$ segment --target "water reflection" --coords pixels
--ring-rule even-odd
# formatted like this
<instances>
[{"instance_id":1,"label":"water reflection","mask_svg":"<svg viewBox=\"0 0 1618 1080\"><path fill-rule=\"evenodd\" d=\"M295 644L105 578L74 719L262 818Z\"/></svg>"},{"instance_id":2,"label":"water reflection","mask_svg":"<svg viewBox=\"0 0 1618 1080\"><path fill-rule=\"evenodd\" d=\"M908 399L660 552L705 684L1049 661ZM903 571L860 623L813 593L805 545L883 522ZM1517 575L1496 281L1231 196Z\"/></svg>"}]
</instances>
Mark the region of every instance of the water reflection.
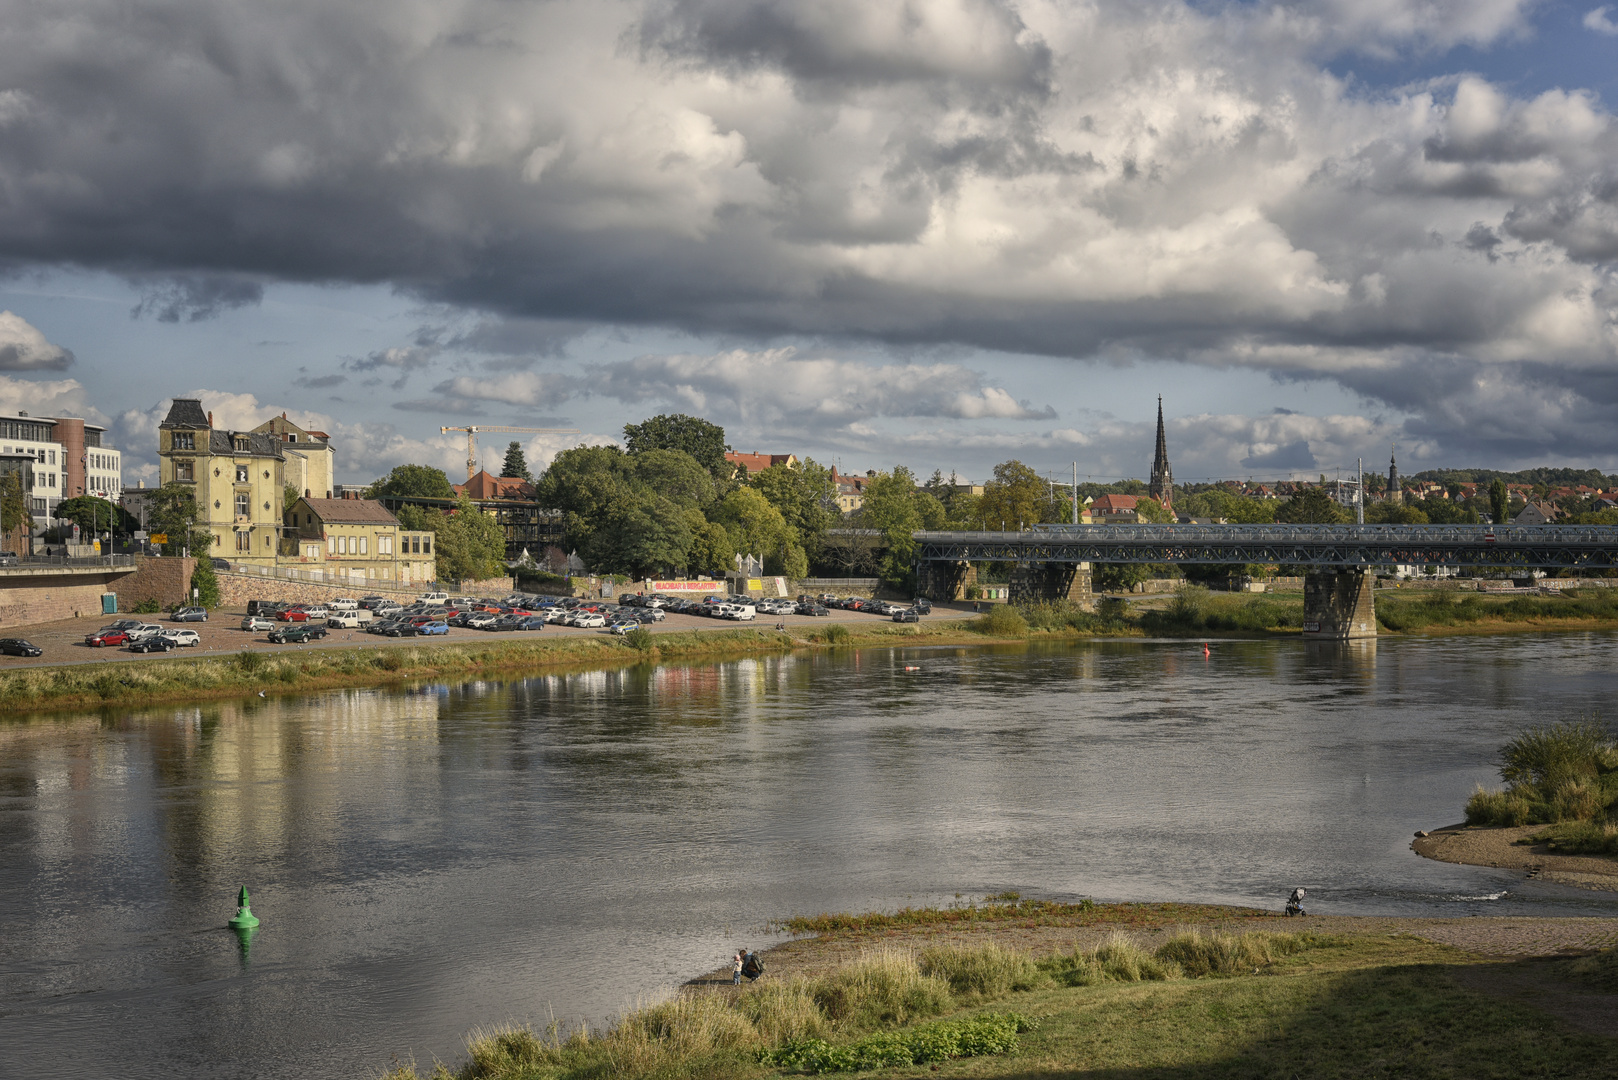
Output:
<instances>
[{"instance_id":1,"label":"water reflection","mask_svg":"<svg viewBox=\"0 0 1618 1080\"><path fill-rule=\"evenodd\" d=\"M23 1073L48 1071L70 1039L90 1071L129 1075L349 1076L379 1068L394 1051L453 1058L465 1029L504 1018L605 1017L637 994L710 966L739 944L763 945L762 923L785 912L895 905L1012 888L1036 895L1270 903L1303 883L1322 912L1612 912L1608 898L1518 880L1504 872L1428 863L1407 852L1410 832L1454 819L1474 783L1491 780L1494 749L1520 722L1597 709L1613 695L1610 634L1311 645L1264 641L1138 642L843 652L669 668L651 666L213 706L0 723L0 1042ZM220 929L243 883L265 925L241 941Z\"/></svg>"}]
</instances>

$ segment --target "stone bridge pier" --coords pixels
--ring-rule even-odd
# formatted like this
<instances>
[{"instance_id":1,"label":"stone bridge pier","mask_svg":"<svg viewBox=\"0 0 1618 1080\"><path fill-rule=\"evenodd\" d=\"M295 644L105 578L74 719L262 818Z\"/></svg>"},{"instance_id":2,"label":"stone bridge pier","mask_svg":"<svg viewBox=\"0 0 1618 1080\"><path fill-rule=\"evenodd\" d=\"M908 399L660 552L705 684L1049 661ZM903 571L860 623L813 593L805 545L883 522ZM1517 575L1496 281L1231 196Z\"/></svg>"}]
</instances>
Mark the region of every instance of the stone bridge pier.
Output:
<instances>
[{"instance_id":1,"label":"stone bridge pier","mask_svg":"<svg viewBox=\"0 0 1618 1080\"><path fill-rule=\"evenodd\" d=\"M1377 637L1377 628L1373 594L1374 576L1360 569L1326 569L1307 572L1304 578L1304 639L1344 641Z\"/></svg>"},{"instance_id":2,"label":"stone bridge pier","mask_svg":"<svg viewBox=\"0 0 1618 1080\"><path fill-rule=\"evenodd\" d=\"M962 599L966 585L976 584L977 578L976 568L966 561L918 561L916 567L917 595L939 602L948 602Z\"/></svg>"},{"instance_id":3,"label":"stone bridge pier","mask_svg":"<svg viewBox=\"0 0 1618 1080\"><path fill-rule=\"evenodd\" d=\"M1050 601L1066 599L1075 601L1088 610L1092 600L1092 578L1090 565L1058 562L1025 562L1016 564L1009 579L1008 600L1013 603Z\"/></svg>"}]
</instances>

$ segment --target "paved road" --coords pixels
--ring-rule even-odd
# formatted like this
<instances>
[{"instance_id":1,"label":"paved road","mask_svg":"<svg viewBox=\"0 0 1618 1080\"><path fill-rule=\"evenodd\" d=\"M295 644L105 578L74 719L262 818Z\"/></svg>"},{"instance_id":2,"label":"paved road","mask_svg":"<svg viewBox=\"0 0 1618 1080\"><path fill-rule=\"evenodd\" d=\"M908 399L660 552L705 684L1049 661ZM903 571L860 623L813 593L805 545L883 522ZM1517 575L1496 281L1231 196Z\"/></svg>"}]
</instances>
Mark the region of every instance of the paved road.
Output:
<instances>
[{"instance_id":1,"label":"paved road","mask_svg":"<svg viewBox=\"0 0 1618 1080\"><path fill-rule=\"evenodd\" d=\"M21 667L121 661L136 662L251 650L269 652L338 647L372 647L405 643L421 646L570 635L604 635L605 631L548 625L544 631L494 633L452 627L448 636L401 639L375 636L358 630L332 630L325 639L307 644L274 645L263 631L252 633L237 629L245 611L212 611L208 623L169 623L166 617L125 615L62 620L14 629L0 627L0 637L22 637L44 650L42 658L0 657L0 671ZM117 618L138 617L163 625L198 630L201 645L168 653L136 654L121 648L85 646L84 638ZM759 616L756 621L740 623L688 615L669 615L665 622L647 626L655 633L691 630L770 629L783 622L789 630L822 626L836 621L853 625L890 622L886 617L836 610L829 617L791 616ZM960 618L971 611L968 604L965 610L938 608L925 621Z\"/></svg>"}]
</instances>

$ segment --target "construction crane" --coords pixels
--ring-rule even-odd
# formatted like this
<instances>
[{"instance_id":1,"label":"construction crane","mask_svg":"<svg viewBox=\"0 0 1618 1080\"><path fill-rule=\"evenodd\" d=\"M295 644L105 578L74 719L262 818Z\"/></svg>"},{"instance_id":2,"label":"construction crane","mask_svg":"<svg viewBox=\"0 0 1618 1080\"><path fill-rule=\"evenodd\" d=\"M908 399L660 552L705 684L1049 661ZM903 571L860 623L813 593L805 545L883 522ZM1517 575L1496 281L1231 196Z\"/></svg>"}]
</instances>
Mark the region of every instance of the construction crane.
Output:
<instances>
[{"instance_id":1,"label":"construction crane","mask_svg":"<svg viewBox=\"0 0 1618 1080\"><path fill-rule=\"evenodd\" d=\"M465 432L467 437L467 475L468 481L477 473L476 437L478 433L576 434L580 433L579 429L542 428L507 426L484 426L476 425L467 427L441 427L441 433L446 434L452 431Z\"/></svg>"}]
</instances>

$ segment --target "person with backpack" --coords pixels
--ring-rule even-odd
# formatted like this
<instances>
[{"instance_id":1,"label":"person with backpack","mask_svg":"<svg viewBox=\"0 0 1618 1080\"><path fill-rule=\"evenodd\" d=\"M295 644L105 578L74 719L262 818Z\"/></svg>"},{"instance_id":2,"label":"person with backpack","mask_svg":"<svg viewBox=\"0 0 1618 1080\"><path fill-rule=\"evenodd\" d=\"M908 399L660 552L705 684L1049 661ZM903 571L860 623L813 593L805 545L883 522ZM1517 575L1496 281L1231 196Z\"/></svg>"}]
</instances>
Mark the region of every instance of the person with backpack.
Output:
<instances>
[{"instance_id":1,"label":"person with backpack","mask_svg":"<svg viewBox=\"0 0 1618 1080\"><path fill-rule=\"evenodd\" d=\"M741 969L741 974L746 975L750 981L755 981L764 973L764 963L755 952L748 951L745 957Z\"/></svg>"}]
</instances>

